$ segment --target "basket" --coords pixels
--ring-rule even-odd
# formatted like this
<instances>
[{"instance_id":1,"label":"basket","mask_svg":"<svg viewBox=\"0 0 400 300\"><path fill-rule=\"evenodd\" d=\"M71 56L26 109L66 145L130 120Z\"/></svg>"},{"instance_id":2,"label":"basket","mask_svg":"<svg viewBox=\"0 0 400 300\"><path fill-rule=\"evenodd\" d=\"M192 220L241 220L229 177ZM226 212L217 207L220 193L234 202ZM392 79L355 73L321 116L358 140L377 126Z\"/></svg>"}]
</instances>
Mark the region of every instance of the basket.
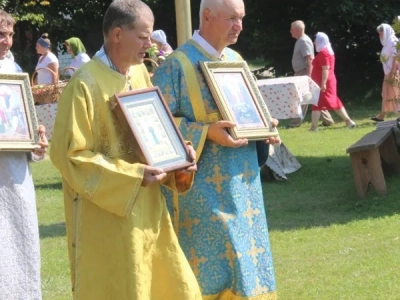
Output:
<instances>
[{"instance_id":1,"label":"basket","mask_svg":"<svg viewBox=\"0 0 400 300\"><path fill-rule=\"evenodd\" d=\"M36 104L47 104L57 102L61 93L63 89L66 85L67 81L58 81L59 76L50 69L46 68L39 68L32 73L31 82L31 88L33 97ZM37 74L37 70L45 69L56 75L57 79L57 83L53 84L35 85L33 84L35 76Z\"/></svg>"},{"instance_id":2,"label":"basket","mask_svg":"<svg viewBox=\"0 0 400 300\"><path fill-rule=\"evenodd\" d=\"M59 76L60 80L64 81L68 81L70 79L77 69L77 68L68 66L70 67L66 67L60 70Z\"/></svg>"},{"instance_id":3,"label":"basket","mask_svg":"<svg viewBox=\"0 0 400 300\"><path fill-rule=\"evenodd\" d=\"M157 62L150 58L144 58L144 62L148 71L150 75L151 76L152 76L155 70L159 65ZM149 62L151 64L149 64L145 62Z\"/></svg>"}]
</instances>

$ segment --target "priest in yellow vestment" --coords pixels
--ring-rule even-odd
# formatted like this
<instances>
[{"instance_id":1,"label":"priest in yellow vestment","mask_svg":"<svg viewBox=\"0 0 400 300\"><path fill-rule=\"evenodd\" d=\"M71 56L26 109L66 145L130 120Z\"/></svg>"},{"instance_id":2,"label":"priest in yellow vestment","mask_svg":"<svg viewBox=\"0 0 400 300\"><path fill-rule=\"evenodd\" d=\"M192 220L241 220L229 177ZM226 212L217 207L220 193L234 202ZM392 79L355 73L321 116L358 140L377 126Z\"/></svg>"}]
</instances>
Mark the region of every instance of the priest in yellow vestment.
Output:
<instances>
[{"instance_id":1,"label":"priest in yellow vestment","mask_svg":"<svg viewBox=\"0 0 400 300\"><path fill-rule=\"evenodd\" d=\"M190 188L193 173L167 174L161 169L141 164L137 155L134 141L125 138L122 130L110 107L114 94L129 90L151 86L148 72L142 63L145 52L151 45L150 38L154 20L152 12L145 3L135 0L114 0L108 9L103 20L104 45L89 62L77 70L65 89L58 104L58 109L50 153L52 161L62 174L65 206L65 213L73 295L75 300L152 300L163 299L184 300L201 299L201 293L193 273L180 247L173 229L165 201L160 190L161 183L178 192L183 192ZM176 184L175 178L189 177L186 184ZM193 171L197 167L191 167L188 171Z\"/></svg>"}]
</instances>

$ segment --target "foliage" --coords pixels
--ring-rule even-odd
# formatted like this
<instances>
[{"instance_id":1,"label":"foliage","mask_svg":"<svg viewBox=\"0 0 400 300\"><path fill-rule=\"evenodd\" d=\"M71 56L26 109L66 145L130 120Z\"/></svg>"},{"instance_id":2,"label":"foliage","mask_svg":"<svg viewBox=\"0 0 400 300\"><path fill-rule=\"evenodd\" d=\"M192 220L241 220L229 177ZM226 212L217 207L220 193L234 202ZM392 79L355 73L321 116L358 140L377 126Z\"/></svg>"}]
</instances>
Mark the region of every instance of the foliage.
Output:
<instances>
[{"instance_id":1,"label":"foliage","mask_svg":"<svg viewBox=\"0 0 400 300\"><path fill-rule=\"evenodd\" d=\"M237 50L247 59L265 59L276 69L277 77L291 72L291 57L295 40L290 36L289 29L291 22L298 19L304 20L307 26L306 31L311 38L318 30L327 33L331 40L336 56L336 69L339 85L349 82L374 82L382 80L382 72L377 53L382 49L376 33L376 26L382 23L391 23L395 15L399 14L397 0L340 0L336 1L318 0L254 0L246 2L246 16L243 23L244 29L237 44L231 46ZM101 24L103 15L111 0L46 0L0 0L0 5L13 14L19 22L17 26L17 34L14 49L17 60L25 70L32 70L37 60L35 53L35 42L42 32L48 32L55 47L71 36L77 36L84 42L89 54L93 54L102 44ZM153 10L155 17L155 29L163 29L167 34L169 43L176 48L175 0L144 0ZM200 0L191 0L192 29L198 28Z\"/></svg>"},{"instance_id":2,"label":"foliage","mask_svg":"<svg viewBox=\"0 0 400 300\"><path fill-rule=\"evenodd\" d=\"M254 0L251 5L247 5L247 15L244 23L247 33L242 38L242 44L251 44L252 56L262 56L273 60L274 65L281 74L291 71L290 60L295 40L291 37L289 31L291 22L301 18L306 24L306 31L311 38L319 31L327 33L331 40L336 55L337 69L338 76L342 77L350 73L359 79L372 78L381 77L380 65L376 54L381 48L376 32L376 26L384 22L388 23L393 19L397 2L393 0L385 1L342 0L334 1L321 0L317 1L269 0L267 7L264 0Z\"/></svg>"},{"instance_id":3,"label":"foliage","mask_svg":"<svg viewBox=\"0 0 400 300\"><path fill-rule=\"evenodd\" d=\"M50 0L46 1L40 0L33 0L27 1L23 0L3 1L5 10L13 15L17 22L15 29L16 33L13 50L16 59L25 71L32 72L37 62L37 57L35 47L36 41L44 32L48 33L53 46L53 51L57 51L58 47L68 38L72 36L76 36L87 42L92 40L87 35L94 26L101 29L101 20L103 15L111 0L89 0L85 1L75 0L66 1L62 0ZM90 42L87 48L92 49ZM101 45L101 33L99 41Z\"/></svg>"}]
</instances>

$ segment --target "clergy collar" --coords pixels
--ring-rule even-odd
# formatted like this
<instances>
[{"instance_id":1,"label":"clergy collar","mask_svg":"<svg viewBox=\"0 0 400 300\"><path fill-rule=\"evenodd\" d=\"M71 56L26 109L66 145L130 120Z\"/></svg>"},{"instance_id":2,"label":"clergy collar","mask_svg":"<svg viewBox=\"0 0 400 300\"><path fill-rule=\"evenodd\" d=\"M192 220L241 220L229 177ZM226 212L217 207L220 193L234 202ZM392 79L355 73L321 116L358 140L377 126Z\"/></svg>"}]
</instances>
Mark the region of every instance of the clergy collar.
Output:
<instances>
[{"instance_id":1,"label":"clergy collar","mask_svg":"<svg viewBox=\"0 0 400 300\"><path fill-rule=\"evenodd\" d=\"M199 30L195 30L193 35L192 39L200 45L208 54L216 57L220 59L223 59L225 55L224 52L220 53L211 45L199 34Z\"/></svg>"}]
</instances>

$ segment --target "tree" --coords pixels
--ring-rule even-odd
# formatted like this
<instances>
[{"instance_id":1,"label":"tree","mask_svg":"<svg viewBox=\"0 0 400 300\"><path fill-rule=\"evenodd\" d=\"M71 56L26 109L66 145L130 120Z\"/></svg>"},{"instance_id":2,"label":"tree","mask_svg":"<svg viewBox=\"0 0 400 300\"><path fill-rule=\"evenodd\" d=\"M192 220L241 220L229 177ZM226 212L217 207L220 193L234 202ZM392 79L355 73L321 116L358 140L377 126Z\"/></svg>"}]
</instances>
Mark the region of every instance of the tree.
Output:
<instances>
[{"instance_id":1,"label":"tree","mask_svg":"<svg viewBox=\"0 0 400 300\"><path fill-rule=\"evenodd\" d=\"M381 48L375 28L382 23L391 23L395 14L398 0L339 0L335 1L321 0L246 0L246 16L243 21L244 29L237 44L231 46L240 52L246 59L263 58L276 69L278 76L291 72L291 58L295 40L289 34L290 23L300 18L307 24L306 32L312 37L319 31L327 33L331 40L336 55L337 69L337 76L340 83L370 80L374 82L381 80L382 72L377 53ZM90 55L94 53L102 44L101 24L104 13L112 0L12 0L0 0L0 7L3 7L17 19L15 45L13 49L17 59L26 71L32 71L37 61L35 53L35 43L41 33L48 32L52 38L54 45L62 44L64 40L72 36L81 37ZM164 29L172 46L176 46L175 0L144 0L153 10L155 17L155 29ZM198 27L200 0L191 0L193 30Z\"/></svg>"}]
</instances>

